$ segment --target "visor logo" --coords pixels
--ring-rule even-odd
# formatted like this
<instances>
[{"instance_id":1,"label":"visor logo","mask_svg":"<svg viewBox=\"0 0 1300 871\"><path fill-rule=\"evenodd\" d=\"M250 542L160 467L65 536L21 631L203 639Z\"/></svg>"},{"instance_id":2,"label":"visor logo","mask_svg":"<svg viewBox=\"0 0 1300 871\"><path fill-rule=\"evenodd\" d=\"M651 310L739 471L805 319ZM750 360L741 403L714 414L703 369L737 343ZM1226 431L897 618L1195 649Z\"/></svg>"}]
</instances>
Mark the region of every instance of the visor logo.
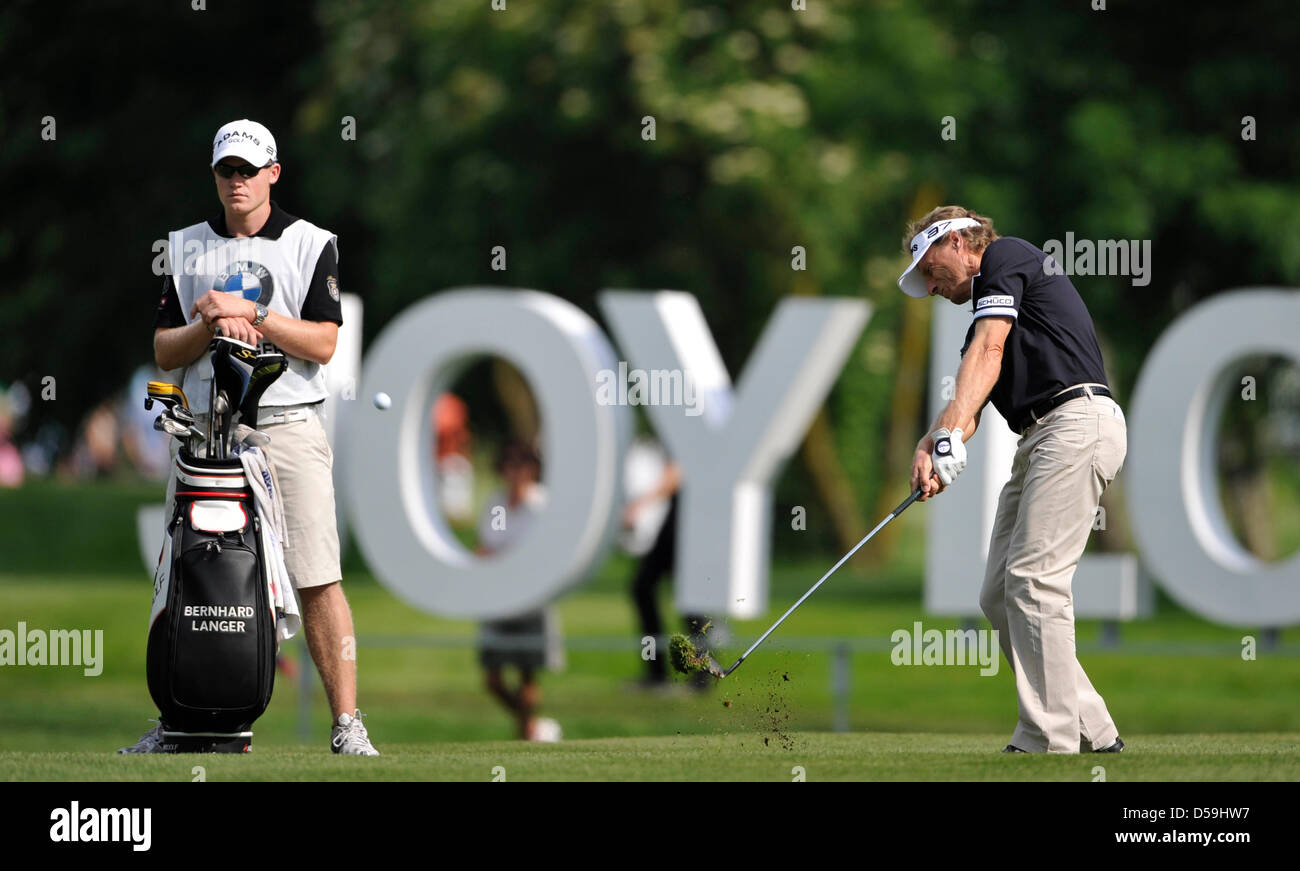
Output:
<instances>
[{"instance_id":1,"label":"visor logo","mask_svg":"<svg viewBox=\"0 0 1300 871\"><path fill-rule=\"evenodd\" d=\"M938 223L929 228L926 232L926 236L928 239L932 239L937 235L945 231L951 222L952 221L943 221L945 222Z\"/></svg>"}]
</instances>

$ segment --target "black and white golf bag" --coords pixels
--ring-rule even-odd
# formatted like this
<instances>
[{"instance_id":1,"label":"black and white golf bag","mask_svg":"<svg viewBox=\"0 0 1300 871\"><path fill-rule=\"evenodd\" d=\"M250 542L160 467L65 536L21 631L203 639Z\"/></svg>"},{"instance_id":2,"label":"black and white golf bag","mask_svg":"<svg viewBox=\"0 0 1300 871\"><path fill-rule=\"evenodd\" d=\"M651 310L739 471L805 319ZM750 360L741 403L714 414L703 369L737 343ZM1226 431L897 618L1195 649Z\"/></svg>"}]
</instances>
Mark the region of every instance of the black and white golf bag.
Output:
<instances>
[{"instance_id":1,"label":"black and white golf bag","mask_svg":"<svg viewBox=\"0 0 1300 871\"><path fill-rule=\"evenodd\" d=\"M272 696L277 648L275 606L269 596L260 519L241 459L196 459L184 447L176 456L175 509L167 524L161 559L156 570L147 651L147 677L150 694L160 710L164 749L171 752L245 752L250 748L253 722L266 710Z\"/></svg>"}]
</instances>

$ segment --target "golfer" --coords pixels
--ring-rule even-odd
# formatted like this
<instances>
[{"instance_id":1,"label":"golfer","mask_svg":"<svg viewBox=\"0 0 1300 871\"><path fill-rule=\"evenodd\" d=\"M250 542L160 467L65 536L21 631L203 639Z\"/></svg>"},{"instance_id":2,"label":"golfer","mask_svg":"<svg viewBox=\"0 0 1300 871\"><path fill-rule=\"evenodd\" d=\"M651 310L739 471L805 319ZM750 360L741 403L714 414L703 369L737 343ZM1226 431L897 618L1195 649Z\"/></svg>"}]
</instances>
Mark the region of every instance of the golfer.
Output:
<instances>
[{"instance_id":1,"label":"golfer","mask_svg":"<svg viewBox=\"0 0 1300 871\"><path fill-rule=\"evenodd\" d=\"M901 289L911 297L942 296L957 306L970 303L973 321L965 340L955 393L916 448L910 475L912 489L924 488L923 500L942 492L966 466L965 442L976 432L984 405L990 401L1020 437L1010 478L1000 493L980 602L1014 671L1020 719L1005 752L1119 752L1124 746L1104 701L1077 660L1071 582L1091 529L1101 495L1119 471L1127 451L1124 415L1111 396L1092 320L1076 289L1046 253L1023 239L997 236L991 220L957 205L935 209L909 227L905 240L913 261L898 281Z\"/></svg>"},{"instance_id":2,"label":"golfer","mask_svg":"<svg viewBox=\"0 0 1300 871\"><path fill-rule=\"evenodd\" d=\"M287 356L290 366L264 395L256 427L271 437L266 451L283 504L287 531L285 560L293 586L298 592L308 648L320 674L333 717L331 750L346 755L376 755L356 706L355 642L351 613L342 589L332 476L332 454L319 415L327 392L321 367L333 357L342 320L335 235L283 211L269 196L282 170L272 132L259 123L244 119L225 124L214 138L210 170L223 211L214 218L170 234L173 274L167 275L155 322L154 355L162 370L184 370L183 387L201 421L207 412L209 367L204 364L210 340L216 331L254 346L266 342ZM123 752L160 752L160 726ZM170 504L175 488L174 475L167 492Z\"/></svg>"}]
</instances>

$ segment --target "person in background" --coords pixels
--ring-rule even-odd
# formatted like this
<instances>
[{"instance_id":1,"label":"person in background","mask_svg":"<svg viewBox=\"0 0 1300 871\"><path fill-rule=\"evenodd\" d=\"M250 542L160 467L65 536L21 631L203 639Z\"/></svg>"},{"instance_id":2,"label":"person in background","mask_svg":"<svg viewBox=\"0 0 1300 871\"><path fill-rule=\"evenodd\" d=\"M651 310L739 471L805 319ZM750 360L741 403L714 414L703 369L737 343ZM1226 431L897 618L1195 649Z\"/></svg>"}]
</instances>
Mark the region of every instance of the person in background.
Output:
<instances>
[{"instance_id":1,"label":"person in background","mask_svg":"<svg viewBox=\"0 0 1300 871\"><path fill-rule=\"evenodd\" d=\"M562 737L561 727L555 720L536 716L542 697L536 673L545 668L554 670L564 666L558 619L552 605L539 610L510 618L482 623L479 639L479 659L484 669L486 688L513 716L517 724L519 737L524 740L555 742ZM508 548L527 534L535 517L545 505L545 492L540 483L541 462L539 454L530 446L520 441L510 441L503 446L497 457L496 470L506 486L489 498L479 525L477 554L489 557ZM518 683L513 687L508 686L505 673L508 666L518 670Z\"/></svg>"},{"instance_id":2,"label":"person in background","mask_svg":"<svg viewBox=\"0 0 1300 871\"><path fill-rule=\"evenodd\" d=\"M633 686L638 689L661 690L669 687L667 672L667 641L657 599L657 586L673 569L675 560L678 495L682 481L680 466L669 461L665 466L663 477L657 486L629 502L623 511L623 524L627 529L635 525L638 514L662 499L671 498L670 509L664 520L654 544L641 560L631 586L632 596L638 613L643 637L654 637L656 655L645 660L646 674ZM685 615L686 630L701 656L709 656L707 645L707 629L710 619L701 615ZM690 678L692 687L703 690L712 687L712 679L705 672L698 672Z\"/></svg>"},{"instance_id":3,"label":"person in background","mask_svg":"<svg viewBox=\"0 0 1300 871\"><path fill-rule=\"evenodd\" d=\"M143 399L147 392L148 383L152 380L161 380L161 375L153 366L139 366L133 373L126 394L121 401L118 414L121 427L122 448L134 471L142 477L155 481L165 481L170 473L169 437L166 433L156 430L153 425L161 410L157 406L152 410L145 410Z\"/></svg>"},{"instance_id":4,"label":"person in background","mask_svg":"<svg viewBox=\"0 0 1300 871\"><path fill-rule=\"evenodd\" d=\"M15 413L7 391L0 384L0 488L16 488L22 486L24 479L24 468L21 454L11 440L14 426Z\"/></svg>"},{"instance_id":5,"label":"person in background","mask_svg":"<svg viewBox=\"0 0 1300 871\"><path fill-rule=\"evenodd\" d=\"M439 492L442 511L453 524L469 526L473 520L474 472L470 454L472 439L466 402L453 393L445 392L438 397L431 412L435 441L434 449L436 469L440 481Z\"/></svg>"},{"instance_id":6,"label":"person in background","mask_svg":"<svg viewBox=\"0 0 1300 871\"><path fill-rule=\"evenodd\" d=\"M90 480L110 477L116 471L119 434L119 428L113 401L105 400L90 411L83 420L79 437L71 454L61 466L63 471L79 479Z\"/></svg>"}]
</instances>

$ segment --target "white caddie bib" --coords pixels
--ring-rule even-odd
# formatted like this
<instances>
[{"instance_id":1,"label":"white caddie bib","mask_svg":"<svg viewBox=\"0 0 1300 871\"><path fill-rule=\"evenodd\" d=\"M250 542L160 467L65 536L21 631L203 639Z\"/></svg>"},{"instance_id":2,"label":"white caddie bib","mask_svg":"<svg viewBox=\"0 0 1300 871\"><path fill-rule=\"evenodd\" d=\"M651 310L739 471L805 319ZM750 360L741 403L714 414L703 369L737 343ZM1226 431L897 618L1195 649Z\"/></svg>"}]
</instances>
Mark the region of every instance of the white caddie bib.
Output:
<instances>
[{"instance_id":1,"label":"white caddie bib","mask_svg":"<svg viewBox=\"0 0 1300 871\"><path fill-rule=\"evenodd\" d=\"M277 239L258 237L227 238L216 233L207 221L169 233L169 254L181 310L188 324L200 317L190 313L196 299L213 289L242 296L284 316L300 319L302 307L319 258L326 245L337 245L335 235L304 220L296 218ZM327 390L320 364L287 355L289 368L268 388L260 403L264 407L312 403L326 398ZM211 370L206 354L177 373L193 413L208 413Z\"/></svg>"}]
</instances>

